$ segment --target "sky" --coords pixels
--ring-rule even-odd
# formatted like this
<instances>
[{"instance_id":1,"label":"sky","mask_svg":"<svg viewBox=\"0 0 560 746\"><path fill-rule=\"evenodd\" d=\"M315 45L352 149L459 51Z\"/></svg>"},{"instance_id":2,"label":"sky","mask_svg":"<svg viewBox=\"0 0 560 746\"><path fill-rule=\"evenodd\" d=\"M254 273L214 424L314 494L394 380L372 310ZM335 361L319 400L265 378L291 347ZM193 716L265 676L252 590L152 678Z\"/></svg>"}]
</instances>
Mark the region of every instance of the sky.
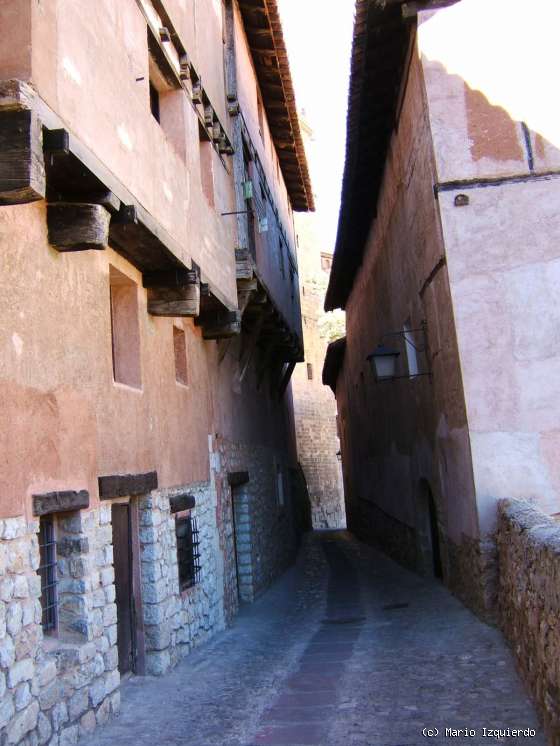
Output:
<instances>
[{"instance_id":1,"label":"sky","mask_svg":"<svg viewBox=\"0 0 560 746\"><path fill-rule=\"evenodd\" d=\"M318 231L326 252L334 250L339 209L346 137L346 121L351 45L354 15L354 0L277 0L279 8L298 108L304 111L306 120L314 132L314 140L308 158L317 211Z\"/></svg>"}]
</instances>

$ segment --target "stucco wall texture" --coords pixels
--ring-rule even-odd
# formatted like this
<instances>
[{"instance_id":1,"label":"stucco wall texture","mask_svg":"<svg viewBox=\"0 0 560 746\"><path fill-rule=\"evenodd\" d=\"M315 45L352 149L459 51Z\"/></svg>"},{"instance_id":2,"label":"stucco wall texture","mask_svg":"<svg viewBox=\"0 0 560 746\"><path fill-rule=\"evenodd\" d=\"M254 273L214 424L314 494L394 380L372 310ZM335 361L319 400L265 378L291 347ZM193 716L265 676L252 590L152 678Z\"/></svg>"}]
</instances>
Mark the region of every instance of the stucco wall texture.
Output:
<instances>
[{"instance_id":1,"label":"stucco wall texture","mask_svg":"<svg viewBox=\"0 0 560 746\"><path fill-rule=\"evenodd\" d=\"M417 38L399 120L391 140L377 213L347 307L347 349L337 388L349 527L384 544L404 562L430 572L434 532L429 526L429 494L433 496L445 580L472 607L484 614L495 613L497 585L495 536L498 498L527 498L547 514L560 512L558 458L558 335L560 224L557 208L560 185L558 119L545 84L558 66L558 49L547 30L524 64L517 53L526 40L526 17L521 7L501 0L489 6L480 0L464 0L448 8L420 13ZM423 322L427 323L428 359L420 355L420 369L431 368L431 376L376 385L365 359L384 334ZM544 0L536 5L544 14L559 11ZM406 356L401 346L400 375L407 375ZM503 18L508 17L508 33L503 33ZM477 38L477 54L473 54L472 39Z\"/></svg>"},{"instance_id":2,"label":"stucco wall texture","mask_svg":"<svg viewBox=\"0 0 560 746\"><path fill-rule=\"evenodd\" d=\"M433 137L438 181L509 179L494 186L460 187L441 193L439 201L466 402L478 511L483 532L492 532L496 523L495 498L531 498L547 513L560 512L560 475L557 456L560 437L557 420L560 343L558 335L560 248L560 220L557 209L560 186L557 171L560 159L557 110L547 90L560 56L549 25L558 17L558 9L544 0L539 0L531 9L549 17L538 40L532 38L526 61L521 65L518 50L527 40L523 8L498 0L490 9L478 0L464 0L456 6L424 16L419 31L419 45L423 55L430 122ZM470 204L461 210L454 205L456 194L467 193ZM476 56L465 44L475 31L478 39ZM506 11L508 15L508 33L498 33Z\"/></svg>"},{"instance_id":3,"label":"stucco wall texture","mask_svg":"<svg viewBox=\"0 0 560 746\"><path fill-rule=\"evenodd\" d=\"M348 525L364 538L372 535L371 515L381 529L372 533L403 561L430 572L429 514L424 485L428 485L436 504L446 566L452 575L453 556L461 552L466 540L479 537L469 456L466 416L454 333L446 266L441 263L444 251L437 206L433 197L434 163L421 64L417 56L413 59L398 130L392 139L376 220L346 309L347 349L337 388ZM433 376L376 384L366 358L384 334L402 329L406 321L411 329L418 328L423 320L427 321ZM402 349L400 375L407 375ZM415 532L417 547L410 546L411 529ZM425 357L419 356L421 370L426 371ZM459 584L459 578L450 578L451 584ZM422 336L416 336L416 343L423 344ZM400 540L388 535L400 532Z\"/></svg>"}]
</instances>

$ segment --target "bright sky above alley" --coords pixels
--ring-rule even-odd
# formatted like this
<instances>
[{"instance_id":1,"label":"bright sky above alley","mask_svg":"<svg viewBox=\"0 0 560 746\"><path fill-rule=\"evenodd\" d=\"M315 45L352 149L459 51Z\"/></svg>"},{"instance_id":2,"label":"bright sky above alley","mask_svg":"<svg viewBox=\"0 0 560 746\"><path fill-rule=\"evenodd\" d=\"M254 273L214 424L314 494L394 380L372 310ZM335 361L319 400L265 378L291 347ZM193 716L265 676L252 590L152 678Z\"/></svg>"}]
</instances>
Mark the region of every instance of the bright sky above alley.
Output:
<instances>
[{"instance_id":1,"label":"bright sky above alley","mask_svg":"<svg viewBox=\"0 0 560 746\"><path fill-rule=\"evenodd\" d=\"M314 141L308 157L319 223L318 229L326 250L333 250L336 236L342 174L344 163L346 115L354 4L354 0L278 0L285 40L299 109L304 111L306 120L314 132Z\"/></svg>"}]
</instances>

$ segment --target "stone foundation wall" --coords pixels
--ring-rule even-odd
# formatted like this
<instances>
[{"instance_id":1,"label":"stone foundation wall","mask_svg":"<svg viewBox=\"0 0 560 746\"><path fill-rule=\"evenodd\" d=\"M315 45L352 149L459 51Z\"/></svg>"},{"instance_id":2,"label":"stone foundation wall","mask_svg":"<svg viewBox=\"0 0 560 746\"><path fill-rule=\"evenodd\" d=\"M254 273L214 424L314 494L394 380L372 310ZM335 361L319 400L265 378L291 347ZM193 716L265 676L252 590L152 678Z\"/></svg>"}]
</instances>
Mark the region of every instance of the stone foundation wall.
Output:
<instances>
[{"instance_id":1,"label":"stone foundation wall","mask_svg":"<svg viewBox=\"0 0 560 746\"><path fill-rule=\"evenodd\" d=\"M97 511L69 513L57 517L60 614L58 638L44 636L41 624L38 530L39 520L27 523L23 517L0 521L0 726L0 743L25 745L52 744L63 746L76 743L79 736L90 732L120 710L119 673L117 669L115 589L112 562L110 511L103 507Z\"/></svg>"},{"instance_id":2,"label":"stone foundation wall","mask_svg":"<svg viewBox=\"0 0 560 746\"><path fill-rule=\"evenodd\" d=\"M513 648L519 670L534 698L542 716L552 746L560 745L560 526L527 502L515 500L504 500L499 503L499 513L497 535L499 574L498 603L500 627Z\"/></svg>"},{"instance_id":3,"label":"stone foundation wall","mask_svg":"<svg viewBox=\"0 0 560 746\"><path fill-rule=\"evenodd\" d=\"M451 591L467 606L481 618L488 622L493 623L497 622L497 590L498 574L496 541L495 536L489 536L482 540L475 539L463 535L461 543L455 543L448 539L446 543L447 555L447 566L446 581Z\"/></svg>"},{"instance_id":4,"label":"stone foundation wall","mask_svg":"<svg viewBox=\"0 0 560 746\"><path fill-rule=\"evenodd\" d=\"M220 567L216 514L216 492L212 482L203 482L165 490L157 490L141 498L139 502L142 594L146 659L146 672L155 675L162 675L194 647L208 638L212 633L225 627L223 608L223 573ZM170 498L186 493L193 496L196 503L190 514L196 518L199 530L200 582L181 592L179 585L175 528L175 519L170 510Z\"/></svg>"},{"instance_id":5,"label":"stone foundation wall","mask_svg":"<svg viewBox=\"0 0 560 746\"><path fill-rule=\"evenodd\" d=\"M295 506L295 497L292 493L291 463L287 460L285 452L262 446L241 444L219 439L216 445L221 473L225 475L229 473L247 471L249 479L242 487L233 491L236 502L236 545L238 560L239 589L242 600L250 602L270 586L295 559L298 543L297 531L294 524ZM279 472L282 476L282 497L279 493Z\"/></svg>"}]
</instances>

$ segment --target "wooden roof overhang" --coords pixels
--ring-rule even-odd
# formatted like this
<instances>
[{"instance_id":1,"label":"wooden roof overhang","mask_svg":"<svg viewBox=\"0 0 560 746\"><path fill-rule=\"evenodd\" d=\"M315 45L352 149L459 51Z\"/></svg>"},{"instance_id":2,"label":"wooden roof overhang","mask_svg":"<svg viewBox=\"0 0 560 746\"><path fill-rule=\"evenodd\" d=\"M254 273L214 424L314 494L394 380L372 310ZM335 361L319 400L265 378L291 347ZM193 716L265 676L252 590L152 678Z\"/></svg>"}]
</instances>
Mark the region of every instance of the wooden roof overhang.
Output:
<instances>
[{"instance_id":1,"label":"wooden roof overhang","mask_svg":"<svg viewBox=\"0 0 560 746\"><path fill-rule=\"evenodd\" d=\"M300 129L297 109L286 49L276 0L239 0L239 6L253 61L269 126L293 209L297 211L313 211L315 207L308 167Z\"/></svg>"},{"instance_id":2,"label":"wooden roof overhang","mask_svg":"<svg viewBox=\"0 0 560 746\"><path fill-rule=\"evenodd\" d=\"M338 228L332 267L325 302L325 310L344 308L351 291L356 273L361 264L368 233L377 213L377 203L382 183L388 149L392 133L398 119L400 102L416 27L417 11L434 9L454 4L458 0L419 0L415 2L400 0L356 0L348 105L346 154Z\"/></svg>"}]
</instances>

